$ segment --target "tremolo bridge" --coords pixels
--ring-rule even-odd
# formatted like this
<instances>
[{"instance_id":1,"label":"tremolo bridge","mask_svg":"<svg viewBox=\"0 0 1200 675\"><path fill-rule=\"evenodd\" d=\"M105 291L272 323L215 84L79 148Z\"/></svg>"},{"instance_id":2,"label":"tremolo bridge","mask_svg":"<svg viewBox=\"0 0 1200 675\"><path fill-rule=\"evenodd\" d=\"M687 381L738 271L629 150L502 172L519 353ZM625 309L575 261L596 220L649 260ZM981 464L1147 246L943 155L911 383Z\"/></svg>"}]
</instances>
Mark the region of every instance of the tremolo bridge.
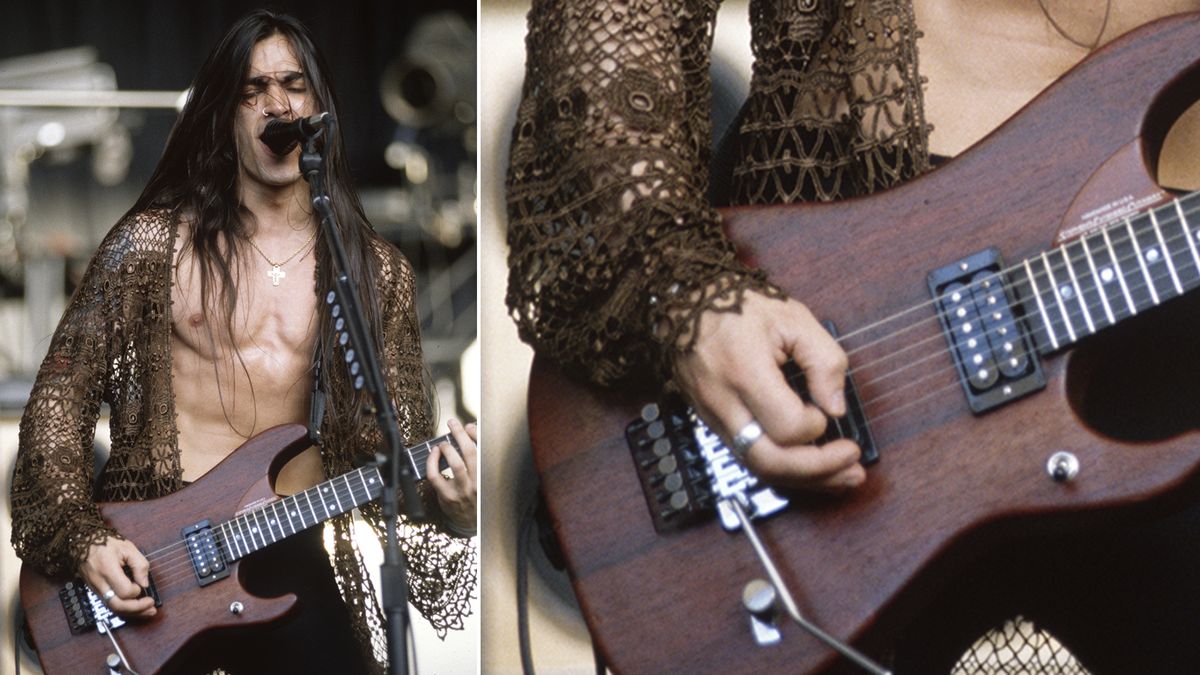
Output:
<instances>
[{"instance_id":1,"label":"tremolo bridge","mask_svg":"<svg viewBox=\"0 0 1200 675\"><path fill-rule=\"evenodd\" d=\"M782 510L788 505L788 499L763 484L744 467L720 437L688 406L675 400L644 405L640 417L627 425L626 436L655 528L659 533L666 533L708 519L715 511L724 529L734 531L741 527L737 514L732 510L729 499L742 501L751 518L764 518ZM872 465L880 458L852 378L846 377L847 416L829 420L825 434L814 442L820 445L839 438L850 438L861 447L863 465ZM783 369L788 380L805 401L809 402L804 375L794 363L788 362ZM831 323L825 327L836 336Z\"/></svg>"}]
</instances>

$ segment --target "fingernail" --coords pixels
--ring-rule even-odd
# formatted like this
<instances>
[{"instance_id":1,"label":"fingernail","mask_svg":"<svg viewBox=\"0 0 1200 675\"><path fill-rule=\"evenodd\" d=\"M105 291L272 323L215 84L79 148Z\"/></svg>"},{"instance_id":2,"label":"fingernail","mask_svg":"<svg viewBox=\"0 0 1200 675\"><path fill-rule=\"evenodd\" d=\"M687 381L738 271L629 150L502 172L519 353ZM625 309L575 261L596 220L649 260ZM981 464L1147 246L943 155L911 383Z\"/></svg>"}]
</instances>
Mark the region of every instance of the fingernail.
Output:
<instances>
[{"instance_id":1,"label":"fingernail","mask_svg":"<svg viewBox=\"0 0 1200 675\"><path fill-rule=\"evenodd\" d=\"M846 413L846 402L844 390L839 390L834 394L833 405L833 415L840 417Z\"/></svg>"}]
</instances>

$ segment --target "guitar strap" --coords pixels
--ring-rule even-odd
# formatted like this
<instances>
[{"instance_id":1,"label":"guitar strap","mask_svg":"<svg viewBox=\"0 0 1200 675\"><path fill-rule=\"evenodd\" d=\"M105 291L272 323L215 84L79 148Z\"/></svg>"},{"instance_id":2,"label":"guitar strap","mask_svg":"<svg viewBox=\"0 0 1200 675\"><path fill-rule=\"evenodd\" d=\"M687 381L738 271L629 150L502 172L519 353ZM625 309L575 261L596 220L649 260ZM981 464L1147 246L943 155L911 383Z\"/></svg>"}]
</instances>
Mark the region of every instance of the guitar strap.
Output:
<instances>
[{"instance_id":1,"label":"guitar strap","mask_svg":"<svg viewBox=\"0 0 1200 675\"><path fill-rule=\"evenodd\" d=\"M320 446L322 442L320 431L325 415L325 387L322 375L321 358L323 350L323 340L318 338L313 357L313 385L310 404L309 432L309 441L315 445Z\"/></svg>"}]
</instances>

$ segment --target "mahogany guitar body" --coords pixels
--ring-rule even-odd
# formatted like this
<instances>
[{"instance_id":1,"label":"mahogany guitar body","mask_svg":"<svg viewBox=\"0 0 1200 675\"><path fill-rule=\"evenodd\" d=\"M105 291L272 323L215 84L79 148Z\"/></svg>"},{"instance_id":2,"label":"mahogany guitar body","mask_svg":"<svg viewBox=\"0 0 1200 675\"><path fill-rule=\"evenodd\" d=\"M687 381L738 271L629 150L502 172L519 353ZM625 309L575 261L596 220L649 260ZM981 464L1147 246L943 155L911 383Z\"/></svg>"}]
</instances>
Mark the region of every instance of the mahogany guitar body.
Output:
<instances>
[{"instance_id":1,"label":"mahogany guitar body","mask_svg":"<svg viewBox=\"0 0 1200 675\"><path fill-rule=\"evenodd\" d=\"M290 459L310 444L306 427L294 424L275 427L246 442L199 481L167 497L145 501L101 504L101 512L107 522L134 540L144 552L178 545L181 530L202 518L218 523L253 505L277 499L269 479ZM152 566L151 572L162 602L155 617L144 621L132 621L112 632L135 671L147 675L185 664L189 647L197 645L195 640L231 629L242 629L282 618L295 604L295 595L265 598L250 594L240 583L240 562L230 563L230 576L205 586L198 586L185 555L175 562ZM94 630L81 635L72 634L68 629L58 591L69 578L48 578L27 564L21 570L20 588L22 601L42 666L46 673L105 673L105 659L114 651L107 638ZM229 610L234 601L242 604L238 615Z\"/></svg>"},{"instance_id":2,"label":"mahogany guitar body","mask_svg":"<svg viewBox=\"0 0 1200 675\"><path fill-rule=\"evenodd\" d=\"M1015 532L1086 524L1117 509L1193 496L1200 456L1195 397L1157 422L1126 429L1087 417L1106 370L1091 341L1044 356L1045 389L977 416L969 408L930 301L926 274L977 251L996 246L1006 263L1038 256L1086 221L1135 205L1148 206L1165 200L1151 171L1169 126L1200 94L1200 15L1179 15L1146 26L1094 53L966 154L900 187L873 196L828 204L730 209L722 214L741 255L845 335L856 332L850 359L881 458L863 487L842 498L795 497L789 510L760 522L759 530L806 617L830 633L876 654L950 572ZM794 625L784 625L782 643L765 649L755 645L741 601L742 585L764 573L743 535L727 533L713 521L664 535L654 530L623 432L648 396L592 389L567 378L544 359L536 359L529 388L529 417L535 464L584 616L611 667L618 672L817 672L845 662ZM1194 296L1171 301L1118 327L1126 334L1196 307ZM1048 457L1059 450L1075 454L1082 470L1074 481L1053 481L1045 471ZM903 313L909 318L868 328Z\"/></svg>"}]
</instances>

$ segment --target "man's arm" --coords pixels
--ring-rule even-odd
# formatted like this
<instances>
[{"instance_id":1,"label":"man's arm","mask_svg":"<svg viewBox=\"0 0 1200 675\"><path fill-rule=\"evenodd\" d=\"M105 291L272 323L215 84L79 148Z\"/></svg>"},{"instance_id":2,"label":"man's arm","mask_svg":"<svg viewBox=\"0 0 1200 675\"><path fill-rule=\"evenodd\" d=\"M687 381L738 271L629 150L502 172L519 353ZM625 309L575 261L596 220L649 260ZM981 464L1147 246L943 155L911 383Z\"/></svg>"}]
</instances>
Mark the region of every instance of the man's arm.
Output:
<instances>
[{"instance_id":1,"label":"man's arm","mask_svg":"<svg viewBox=\"0 0 1200 675\"><path fill-rule=\"evenodd\" d=\"M122 297L122 267L131 244L125 237L131 228L119 225L109 234L99 248L60 321L36 379L20 425L19 446L11 491L14 547L21 559L49 574L79 571L99 595L111 589L120 596L108 602L113 609L123 613L153 612L144 601L121 600L135 597L141 592L126 576L122 567L129 563L139 584L147 585L148 566L137 548L104 523L93 500L93 439L100 406L106 390L114 346L121 344L126 320Z\"/></svg>"},{"instance_id":2,"label":"man's arm","mask_svg":"<svg viewBox=\"0 0 1200 675\"><path fill-rule=\"evenodd\" d=\"M628 3L536 1L530 14L526 79L514 137L508 180L510 271L507 301L523 339L573 374L607 386L647 374L678 386L727 440L752 420L759 420L767 434L747 454L751 468L778 482L836 489L862 482L857 446L847 440L819 448L807 444L825 428L820 409L805 404L786 384L779 365L793 357L814 384L814 398L825 413L843 414L840 396L846 355L800 303L787 299L760 274L738 262L714 212L706 203L709 120L708 54L714 18L711 5L690 2Z\"/></svg>"}]
</instances>

